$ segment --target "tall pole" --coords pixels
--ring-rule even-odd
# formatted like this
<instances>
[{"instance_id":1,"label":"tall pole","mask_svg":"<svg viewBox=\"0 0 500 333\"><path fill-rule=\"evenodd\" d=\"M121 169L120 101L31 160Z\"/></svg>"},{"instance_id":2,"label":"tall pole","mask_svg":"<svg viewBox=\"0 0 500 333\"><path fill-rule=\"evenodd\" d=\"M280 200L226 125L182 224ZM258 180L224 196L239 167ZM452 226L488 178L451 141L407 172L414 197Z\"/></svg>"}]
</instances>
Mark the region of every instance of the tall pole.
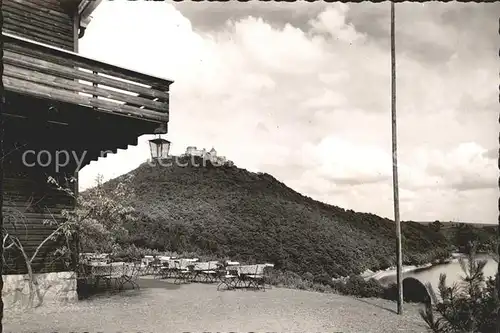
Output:
<instances>
[{"instance_id":1,"label":"tall pole","mask_svg":"<svg viewBox=\"0 0 500 333\"><path fill-rule=\"evenodd\" d=\"M3 184L4 164L3 162L4 158L4 149L3 145L4 135L4 121L3 117L4 109L4 95L3 74L4 70L3 59L3 37L0 33L0 229L0 234L3 240L3 200L4 182ZM1 260L0 265L0 333L4 332L3 331L3 324L4 306L2 294L3 288L3 260ZM4 30L3 29L3 2L4 1L0 0L0 31ZM0 249L0 254L3 259L3 245Z\"/></svg>"},{"instance_id":2,"label":"tall pole","mask_svg":"<svg viewBox=\"0 0 500 333\"><path fill-rule=\"evenodd\" d=\"M402 252L401 231L401 227L399 209L398 171L397 162L397 128L396 105L396 68L395 45L395 13L394 2L391 1L391 74L391 107L392 129L392 154L393 176L393 188L394 210L394 217L396 229L396 238L397 244L396 248L397 270L397 285L398 293L397 302L398 314L403 315L403 296L402 273Z\"/></svg>"},{"instance_id":3,"label":"tall pole","mask_svg":"<svg viewBox=\"0 0 500 333\"><path fill-rule=\"evenodd\" d=\"M3 117L4 109L4 95L3 74L4 70L3 59L3 37L0 33L0 229L0 234L3 240L3 200L4 182L3 184L4 164L3 162L4 158L4 149L3 145L4 135L4 121ZM3 288L3 260L1 260L0 267L0 333L4 332L3 331L3 324L4 306L2 294ZM0 0L0 31L3 30L3 2L4 1ZM0 254L3 259L3 245L0 249Z\"/></svg>"},{"instance_id":4,"label":"tall pole","mask_svg":"<svg viewBox=\"0 0 500 333\"><path fill-rule=\"evenodd\" d=\"M499 300L500 298L500 213L498 217L497 239L497 249L496 247L498 263L497 264L497 272L495 280L496 280L497 296ZM497 318L496 333L500 333L500 308L498 308L497 311ZM498 158L498 165L500 169L500 155ZM500 211L500 197L498 200L498 207ZM498 180L499 188L500 186L500 175ZM499 35L500 33L500 19L499 21ZM500 143L500 133L499 135L499 145ZM500 124L500 116L498 120Z\"/></svg>"}]
</instances>

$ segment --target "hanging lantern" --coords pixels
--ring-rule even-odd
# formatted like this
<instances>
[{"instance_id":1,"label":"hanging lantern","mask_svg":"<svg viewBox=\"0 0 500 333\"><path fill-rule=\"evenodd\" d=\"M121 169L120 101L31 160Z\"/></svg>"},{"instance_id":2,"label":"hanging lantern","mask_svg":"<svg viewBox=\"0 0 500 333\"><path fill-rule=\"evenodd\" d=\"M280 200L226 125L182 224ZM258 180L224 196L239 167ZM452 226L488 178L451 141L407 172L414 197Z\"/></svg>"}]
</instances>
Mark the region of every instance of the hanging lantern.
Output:
<instances>
[{"instance_id":1,"label":"hanging lantern","mask_svg":"<svg viewBox=\"0 0 500 333\"><path fill-rule=\"evenodd\" d=\"M168 158L169 154L170 146L170 141L161 138L159 134L158 137L149 141L150 146L151 156L153 160L164 159Z\"/></svg>"}]
</instances>

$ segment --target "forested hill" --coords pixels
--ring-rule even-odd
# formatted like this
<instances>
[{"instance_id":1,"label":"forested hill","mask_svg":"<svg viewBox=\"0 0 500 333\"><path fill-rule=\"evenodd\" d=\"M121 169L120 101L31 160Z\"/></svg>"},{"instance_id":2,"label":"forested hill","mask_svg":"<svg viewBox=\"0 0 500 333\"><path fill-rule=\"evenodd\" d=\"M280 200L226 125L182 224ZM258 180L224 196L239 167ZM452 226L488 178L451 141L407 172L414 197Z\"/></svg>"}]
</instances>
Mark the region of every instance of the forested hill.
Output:
<instances>
[{"instance_id":1,"label":"forested hill","mask_svg":"<svg viewBox=\"0 0 500 333\"><path fill-rule=\"evenodd\" d=\"M132 242L137 246L163 250L209 254L219 258L229 258L246 262L273 262L277 268L289 270L299 273L327 274L334 277L360 273L367 269L387 268L395 263L395 234L393 221L371 214L359 213L319 202L294 191L268 174L254 173L232 166L212 166L208 161L205 167L195 166L188 161L179 159L188 165L156 168L144 164L128 174L107 182L105 186L110 188L126 177L132 175L130 203L140 215L138 222L128 225ZM409 264L425 263L450 255L450 244L441 233L419 223L405 222L403 228L404 263Z\"/></svg>"}]
</instances>

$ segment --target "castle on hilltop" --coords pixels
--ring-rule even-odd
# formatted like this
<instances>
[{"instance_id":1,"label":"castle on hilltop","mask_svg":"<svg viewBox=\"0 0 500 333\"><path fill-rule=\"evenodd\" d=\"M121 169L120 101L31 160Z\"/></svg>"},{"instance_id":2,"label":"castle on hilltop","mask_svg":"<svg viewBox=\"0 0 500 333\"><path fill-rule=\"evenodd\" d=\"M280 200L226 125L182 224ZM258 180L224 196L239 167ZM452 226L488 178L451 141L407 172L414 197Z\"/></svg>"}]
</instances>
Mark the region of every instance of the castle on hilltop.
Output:
<instances>
[{"instance_id":1,"label":"castle on hilltop","mask_svg":"<svg viewBox=\"0 0 500 333\"><path fill-rule=\"evenodd\" d=\"M197 149L197 147L193 146L188 146L184 155L185 156L195 156L200 157L211 162L212 164L217 165L227 165L231 166L235 164L231 160L227 160L225 156L219 156L217 155L217 151L213 148L209 151L208 152L205 148L201 149Z\"/></svg>"}]
</instances>

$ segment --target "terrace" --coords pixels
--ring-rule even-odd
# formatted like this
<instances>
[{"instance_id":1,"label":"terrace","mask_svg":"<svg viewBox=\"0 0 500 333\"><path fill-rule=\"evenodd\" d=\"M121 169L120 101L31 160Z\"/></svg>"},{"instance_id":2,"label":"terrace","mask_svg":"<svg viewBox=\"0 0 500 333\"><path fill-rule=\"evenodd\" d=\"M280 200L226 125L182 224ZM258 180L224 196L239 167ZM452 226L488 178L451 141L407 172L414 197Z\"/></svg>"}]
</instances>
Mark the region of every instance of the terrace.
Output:
<instances>
[{"instance_id":1,"label":"terrace","mask_svg":"<svg viewBox=\"0 0 500 333\"><path fill-rule=\"evenodd\" d=\"M407 304L405 314L402 318L394 313L396 305L392 302L378 299L362 300L330 293L320 293L279 288L274 288L264 292L233 292L219 291L211 285L203 284L177 285L165 280L154 280L150 278L139 279L140 289L128 289L121 293L100 296L61 307L43 307L30 311L6 311L4 322L4 332L20 333L37 332L41 333L60 332L149 332L153 333L184 332L350 332L384 332L388 333L411 332L425 332L426 330L418 313L419 305Z\"/></svg>"}]
</instances>

